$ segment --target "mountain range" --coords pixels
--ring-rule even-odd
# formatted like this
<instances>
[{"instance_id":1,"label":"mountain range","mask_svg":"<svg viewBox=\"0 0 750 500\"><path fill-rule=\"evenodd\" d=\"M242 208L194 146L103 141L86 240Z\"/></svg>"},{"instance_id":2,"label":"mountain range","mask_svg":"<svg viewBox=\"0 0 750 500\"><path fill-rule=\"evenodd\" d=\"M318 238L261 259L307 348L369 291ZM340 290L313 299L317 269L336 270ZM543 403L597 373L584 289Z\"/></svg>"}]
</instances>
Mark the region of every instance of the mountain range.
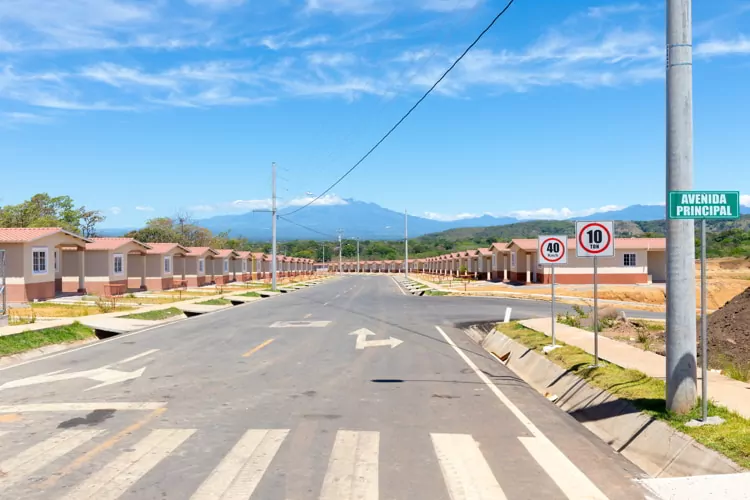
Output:
<instances>
[{"instance_id":1,"label":"mountain range","mask_svg":"<svg viewBox=\"0 0 750 500\"><path fill-rule=\"evenodd\" d=\"M283 214L288 213L293 209L280 209L277 230L278 240L308 239L327 240L336 239L339 228L345 238L357 237L361 239L386 240L402 239L404 234L404 214L380 206L374 203L348 199L344 205L311 206L286 218ZM271 239L271 219L268 213L251 213L223 215L198 220L197 224L216 233L227 231L233 236L243 236L254 241ZM449 229L500 226L521 222L522 220L511 217L495 217L488 215L451 221L442 221L408 215L408 237L416 237ZM664 219L666 207L659 205L633 205L620 210L592 214L584 217L575 217L576 220L650 221ZM108 236L122 234L129 229L102 229L102 234ZM742 214L750 214L750 207L742 207Z\"/></svg>"}]
</instances>

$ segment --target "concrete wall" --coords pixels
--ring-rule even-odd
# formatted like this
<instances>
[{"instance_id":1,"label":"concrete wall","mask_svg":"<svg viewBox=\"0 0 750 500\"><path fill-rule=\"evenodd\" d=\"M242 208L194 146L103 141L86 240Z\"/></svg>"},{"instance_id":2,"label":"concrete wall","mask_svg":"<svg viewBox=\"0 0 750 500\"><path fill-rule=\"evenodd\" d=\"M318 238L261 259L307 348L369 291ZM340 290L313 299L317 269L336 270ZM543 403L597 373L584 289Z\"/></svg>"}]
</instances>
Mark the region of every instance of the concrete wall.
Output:
<instances>
[{"instance_id":1,"label":"concrete wall","mask_svg":"<svg viewBox=\"0 0 750 500\"><path fill-rule=\"evenodd\" d=\"M666 251L648 251L648 261L647 266L648 274L651 275L654 282L666 282Z\"/></svg>"}]
</instances>

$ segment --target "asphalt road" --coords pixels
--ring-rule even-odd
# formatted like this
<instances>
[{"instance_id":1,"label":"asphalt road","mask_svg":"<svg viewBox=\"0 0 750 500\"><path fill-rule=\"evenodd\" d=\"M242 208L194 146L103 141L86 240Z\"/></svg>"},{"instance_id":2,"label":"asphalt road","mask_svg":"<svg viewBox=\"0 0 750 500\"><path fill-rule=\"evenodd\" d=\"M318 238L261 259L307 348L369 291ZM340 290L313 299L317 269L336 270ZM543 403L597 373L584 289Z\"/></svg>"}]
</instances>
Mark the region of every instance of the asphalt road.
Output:
<instances>
[{"instance_id":1,"label":"asphalt road","mask_svg":"<svg viewBox=\"0 0 750 500\"><path fill-rule=\"evenodd\" d=\"M456 325L502 318L506 306L512 303L514 319L547 314L549 304L493 299L406 296L388 276L342 277L316 287L149 330L94 343L0 370L0 499L151 499L370 500L633 499L644 498L644 491L633 481L641 472L481 350Z\"/></svg>"}]
</instances>

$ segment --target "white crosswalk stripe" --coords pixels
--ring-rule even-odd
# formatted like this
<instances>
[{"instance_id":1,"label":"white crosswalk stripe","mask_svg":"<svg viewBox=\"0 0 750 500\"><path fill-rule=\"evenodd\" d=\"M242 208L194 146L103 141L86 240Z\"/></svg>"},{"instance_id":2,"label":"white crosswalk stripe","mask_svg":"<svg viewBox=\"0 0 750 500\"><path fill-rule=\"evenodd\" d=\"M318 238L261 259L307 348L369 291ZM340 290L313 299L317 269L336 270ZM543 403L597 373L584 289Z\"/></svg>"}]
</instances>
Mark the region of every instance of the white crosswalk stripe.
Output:
<instances>
[{"instance_id":1,"label":"white crosswalk stripe","mask_svg":"<svg viewBox=\"0 0 750 500\"><path fill-rule=\"evenodd\" d=\"M248 430L230 452L219 464L191 498L195 500L237 500L250 498L288 433L288 430Z\"/></svg>"},{"instance_id":2,"label":"white crosswalk stripe","mask_svg":"<svg viewBox=\"0 0 750 500\"><path fill-rule=\"evenodd\" d=\"M378 471L379 442L379 432L362 432L339 430L337 434L320 495L320 500L378 500L379 496Z\"/></svg>"},{"instance_id":3,"label":"white crosswalk stripe","mask_svg":"<svg viewBox=\"0 0 750 500\"><path fill-rule=\"evenodd\" d=\"M66 430L25 450L17 455L6 460L0 464L0 470L4 474L0 474L0 492L32 475L37 471L50 464L74 449L90 440L104 431L94 430Z\"/></svg>"},{"instance_id":4,"label":"white crosswalk stripe","mask_svg":"<svg viewBox=\"0 0 750 500\"><path fill-rule=\"evenodd\" d=\"M505 495L483 455L477 443L471 435L461 434L431 434L432 441L451 500L506 500Z\"/></svg>"},{"instance_id":5,"label":"white crosswalk stripe","mask_svg":"<svg viewBox=\"0 0 750 500\"><path fill-rule=\"evenodd\" d=\"M196 429L158 429L125 448L90 475L61 494L45 490L49 497L67 500L115 500L132 489L135 484L172 454L195 433ZM207 476L191 496L190 500L247 500L259 498L261 482L269 475L269 469L290 433L290 429L248 429L238 440ZM380 432L340 430L335 434L318 500L379 500ZM432 487L444 488L451 500L507 500L507 496L476 440L469 434L430 433L430 439L443 481L437 473L430 480ZM53 463L68 455L70 461L86 451L79 448L107 432L102 430L64 430L9 457L0 446L0 494L1 498L16 492L14 498L24 498L22 490L43 475L54 473ZM555 447L536 437L518 437L528 453L526 460L534 460L565 496L572 500L607 500L605 496L584 473L577 468ZM15 431L0 431L0 438L7 440ZM165 473L169 470L169 463L165 462Z\"/></svg>"},{"instance_id":6,"label":"white crosswalk stripe","mask_svg":"<svg viewBox=\"0 0 750 500\"><path fill-rule=\"evenodd\" d=\"M187 439L194 433L196 429L153 430L150 435L140 441L129 451L122 453L110 463L73 489L64 499L68 500L84 500L88 499L105 500L112 500L117 498Z\"/></svg>"}]
</instances>

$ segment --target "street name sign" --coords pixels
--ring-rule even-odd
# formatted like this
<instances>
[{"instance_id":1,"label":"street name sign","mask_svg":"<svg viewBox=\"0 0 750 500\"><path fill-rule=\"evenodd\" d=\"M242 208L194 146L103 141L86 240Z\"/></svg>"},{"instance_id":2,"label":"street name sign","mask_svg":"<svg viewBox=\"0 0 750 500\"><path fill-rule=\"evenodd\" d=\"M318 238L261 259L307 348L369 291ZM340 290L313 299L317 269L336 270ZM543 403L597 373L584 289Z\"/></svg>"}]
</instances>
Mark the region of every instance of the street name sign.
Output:
<instances>
[{"instance_id":1,"label":"street name sign","mask_svg":"<svg viewBox=\"0 0 750 500\"><path fill-rule=\"evenodd\" d=\"M740 193L736 191L670 191L668 198L668 219L696 219L719 220L738 219L740 215Z\"/></svg>"},{"instance_id":2,"label":"street name sign","mask_svg":"<svg viewBox=\"0 0 750 500\"><path fill-rule=\"evenodd\" d=\"M614 221L576 221L576 248L578 257L613 257L615 254L614 231Z\"/></svg>"},{"instance_id":3,"label":"street name sign","mask_svg":"<svg viewBox=\"0 0 750 500\"><path fill-rule=\"evenodd\" d=\"M567 264L567 236L540 236L538 238L538 253L539 263L543 264L552 265Z\"/></svg>"}]
</instances>

